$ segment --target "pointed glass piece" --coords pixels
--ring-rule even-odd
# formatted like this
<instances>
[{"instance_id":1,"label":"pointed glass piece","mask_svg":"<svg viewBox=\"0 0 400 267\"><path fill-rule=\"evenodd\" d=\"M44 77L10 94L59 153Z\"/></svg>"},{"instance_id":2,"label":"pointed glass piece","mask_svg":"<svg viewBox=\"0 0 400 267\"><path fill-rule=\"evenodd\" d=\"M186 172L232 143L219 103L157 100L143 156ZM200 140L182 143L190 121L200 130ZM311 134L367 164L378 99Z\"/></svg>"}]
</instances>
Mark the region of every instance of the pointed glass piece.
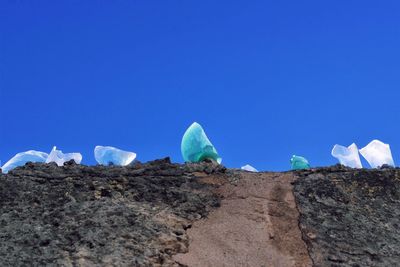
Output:
<instances>
[{"instance_id":1,"label":"pointed glass piece","mask_svg":"<svg viewBox=\"0 0 400 267\"><path fill-rule=\"evenodd\" d=\"M1 167L3 173L7 173L11 170L17 167L25 165L28 162L40 162L44 163L46 160L48 156L48 154L43 152L33 150L29 150L29 151L18 153Z\"/></svg>"},{"instance_id":2,"label":"pointed glass piece","mask_svg":"<svg viewBox=\"0 0 400 267\"><path fill-rule=\"evenodd\" d=\"M105 165L112 165L125 166L130 164L136 157L136 153L132 152L124 151L114 147L108 146L96 146L94 150L94 153L96 161L100 164Z\"/></svg>"},{"instance_id":3,"label":"pointed glass piece","mask_svg":"<svg viewBox=\"0 0 400 267\"><path fill-rule=\"evenodd\" d=\"M358 149L357 145L354 143L348 147L346 147L339 145L335 145L331 153L333 157L337 158L342 165L353 168L362 168L362 164L360 158Z\"/></svg>"},{"instance_id":4,"label":"pointed glass piece","mask_svg":"<svg viewBox=\"0 0 400 267\"><path fill-rule=\"evenodd\" d=\"M247 164L247 165L241 167L241 169L246 171L253 172L258 172L258 170L253 167L252 166Z\"/></svg>"},{"instance_id":5,"label":"pointed glass piece","mask_svg":"<svg viewBox=\"0 0 400 267\"><path fill-rule=\"evenodd\" d=\"M372 168L376 168L380 167L385 164L390 166L395 167L395 165L392 156L391 150L389 145L382 142L378 140L373 140L373 141L363 148L359 150L361 155L366 159Z\"/></svg>"},{"instance_id":6,"label":"pointed glass piece","mask_svg":"<svg viewBox=\"0 0 400 267\"><path fill-rule=\"evenodd\" d=\"M293 155L290 161L291 162L292 170L299 170L308 169L310 168L310 164L309 164L308 160L303 157L299 156Z\"/></svg>"},{"instance_id":7,"label":"pointed glass piece","mask_svg":"<svg viewBox=\"0 0 400 267\"><path fill-rule=\"evenodd\" d=\"M46 160L46 163L54 162L59 166L63 166L64 162L66 162L70 160L74 160L76 162L74 163L80 164L82 160L82 155L79 153L62 153L62 151L58 150L57 149L55 145Z\"/></svg>"},{"instance_id":8,"label":"pointed glass piece","mask_svg":"<svg viewBox=\"0 0 400 267\"><path fill-rule=\"evenodd\" d=\"M186 162L200 162L205 159L212 159L216 161L220 164L222 160L219 156L215 148L209 140L206 135L201 125L196 122L194 122L186 131L182 139L181 146L181 150L183 158Z\"/></svg>"}]
</instances>

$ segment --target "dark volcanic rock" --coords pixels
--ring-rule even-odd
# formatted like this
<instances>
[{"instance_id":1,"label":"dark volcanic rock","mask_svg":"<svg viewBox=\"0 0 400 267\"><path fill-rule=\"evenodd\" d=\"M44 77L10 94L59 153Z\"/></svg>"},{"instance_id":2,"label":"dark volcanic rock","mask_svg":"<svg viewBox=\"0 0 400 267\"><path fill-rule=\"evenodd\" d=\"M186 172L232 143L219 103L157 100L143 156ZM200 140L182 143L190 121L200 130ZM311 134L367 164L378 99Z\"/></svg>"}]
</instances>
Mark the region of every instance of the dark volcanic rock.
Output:
<instances>
[{"instance_id":1,"label":"dark volcanic rock","mask_svg":"<svg viewBox=\"0 0 400 267\"><path fill-rule=\"evenodd\" d=\"M312 258L315 266L400 266L400 173L398 169L386 168L379 170L358 170L337 166L336 167L324 168L308 171L298 172L299 178L295 183L294 188L296 200L300 214L300 227Z\"/></svg>"},{"instance_id":2,"label":"dark volcanic rock","mask_svg":"<svg viewBox=\"0 0 400 267\"><path fill-rule=\"evenodd\" d=\"M168 158L144 164L138 162L131 166L123 167L112 166L108 167L98 166L89 167L68 162L62 168L54 164L36 164L30 163L0 176L0 266L141 266L178 265L172 259L171 254L187 252L188 243L186 229L191 227L192 222L207 215L212 208L219 206L219 198L213 193L212 185L200 183L192 171L224 175L225 168L208 163L184 165L171 164Z\"/></svg>"},{"instance_id":3,"label":"dark volcanic rock","mask_svg":"<svg viewBox=\"0 0 400 267\"><path fill-rule=\"evenodd\" d=\"M192 266L298 266L304 267L313 266L400 266L400 169L386 167L374 170L352 169L340 166L282 173L254 173L228 169L211 161L198 164L173 164L167 158L146 163L136 162L127 167L109 166L82 166L69 161L62 167L52 164L37 164L29 163L6 174L0 174L0 266L181 266L186 263Z\"/></svg>"}]
</instances>

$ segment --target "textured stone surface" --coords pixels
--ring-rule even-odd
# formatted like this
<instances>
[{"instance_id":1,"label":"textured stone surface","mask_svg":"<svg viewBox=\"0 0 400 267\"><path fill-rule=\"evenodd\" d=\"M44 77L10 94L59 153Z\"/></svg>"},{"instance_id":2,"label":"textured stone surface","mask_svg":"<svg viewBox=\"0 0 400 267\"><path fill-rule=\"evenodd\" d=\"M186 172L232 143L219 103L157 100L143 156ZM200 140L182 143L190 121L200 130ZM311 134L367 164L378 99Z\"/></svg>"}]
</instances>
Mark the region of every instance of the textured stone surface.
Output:
<instances>
[{"instance_id":1,"label":"textured stone surface","mask_svg":"<svg viewBox=\"0 0 400 267\"><path fill-rule=\"evenodd\" d=\"M174 256L179 263L196 267L229 266L272 266L283 267L287 266L302 267L311 266L311 262L298 225L299 215L297 211L291 184L295 178L292 173L257 173L241 172L237 184L226 183L215 178L213 179L214 183L223 182L217 191L223 196L220 208L214 210L205 218L195 222L192 228L188 230L190 244L188 253Z\"/></svg>"},{"instance_id":2,"label":"textured stone surface","mask_svg":"<svg viewBox=\"0 0 400 267\"><path fill-rule=\"evenodd\" d=\"M212 192L212 185L199 183L192 173L194 170L200 173L217 173L223 176L225 171L223 167L206 164L172 165L167 159L148 163L125 167L90 167L69 163L63 167L58 167L54 164L37 164L29 163L25 166L12 171L7 175L0 175L0 266L60 266L176 266L170 255L188 250L188 238L185 230L191 227L192 221L202 218L214 207L219 206L219 200Z\"/></svg>"},{"instance_id":3,"label":"textured stone surface","mask_svg":"<svg viewBox=\"0 0 400 267\"><path fill-rule=\"evenodd\" d=\"M298 172L299 176L294 186L295 195L300 213L300 227L307 244L315 266L400 266L400 173L398 169L369 170L363 169L353 169L337 166L335 167L318 169L311 171Z\"/></svg>"},{"instance_id":4,"label":"textured stone surface","mask_svg":"<svg viewBox=\"0 0 400 267\"><path fill-rule=\"evenodd\" d=\"M182 165L170 163L168 158L143 164L139 163L128 166L83 166L68 162L60 168L56 164L30 163L0 176L0 266L254 266L400 266L400 169L387 168L371 170L346 168L340 166L282 173L254 173L228 169L211 161Z\"/></svg>"}]
</instances>

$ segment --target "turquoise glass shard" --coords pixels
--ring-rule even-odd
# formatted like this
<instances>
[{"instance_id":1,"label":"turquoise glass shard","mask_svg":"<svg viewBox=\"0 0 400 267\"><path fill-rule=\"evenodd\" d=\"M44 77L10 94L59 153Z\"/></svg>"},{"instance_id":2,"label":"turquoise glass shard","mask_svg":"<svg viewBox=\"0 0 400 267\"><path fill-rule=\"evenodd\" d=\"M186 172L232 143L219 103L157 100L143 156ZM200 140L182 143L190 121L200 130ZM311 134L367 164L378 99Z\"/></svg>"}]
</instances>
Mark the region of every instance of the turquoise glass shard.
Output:
<instances>
[{"instance_id":1,"label":"turquoise glass shard","mask_svg":"<svg viewBox=\"0 0 400 267\"><path fill-rule=\"evenodd\" d=\"M299 156L293 155L290 161L291 162L292 170L301 170L308 169L310 168L310 164L309 164L308 160L303 157Z\"/></svg>"},{"instance_id":2,"label":"turquoise glass shard","mask_svg":"<svg viewBox=\"0 0 400 267\"><path fill-rule=\"evenodd\" d=\"M200 162L206 159L212 159L220 164L222 160L220 156L218 155L217 151L208 138L201 125L196 122L194 122L186 131L182 139L181 146L181 150L183 158L185 162Z\"/></svg>"},{"instance_id":3,"label":"turquoise glass shard","mask_svg":"<svg viewBox=\"0 0 400 267\"><path fill-rule=\"evenodd\" d=\"M28 162L39 162L44 163L48 157L48 154L43 152L33 150L29 150L29 151L18 153L1 167L3 173L7 173L11 170L17 167L25 165Z\"/></svg>"}]
</instances>

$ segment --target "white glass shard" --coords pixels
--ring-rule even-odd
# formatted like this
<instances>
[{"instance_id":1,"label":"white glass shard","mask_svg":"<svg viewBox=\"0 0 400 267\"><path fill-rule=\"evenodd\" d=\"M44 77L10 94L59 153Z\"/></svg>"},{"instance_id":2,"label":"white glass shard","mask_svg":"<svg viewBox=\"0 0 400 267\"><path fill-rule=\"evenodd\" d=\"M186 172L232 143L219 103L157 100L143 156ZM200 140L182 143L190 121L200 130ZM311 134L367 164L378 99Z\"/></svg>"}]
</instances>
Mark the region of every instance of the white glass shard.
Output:
<instances>
[{"instance_id":1,"label":"white glass shard","mask_svg":"<svg viewBox=\"0 0 400 267\"><path fill-rule=\"evenodd\" d=\"M127 151L124 151L114 147L108 146L96 146L94 150L94 153L96 161L100 164L105 165L110 165L110 164L114 165L125 166L131 163L136 157L136 153Z\"/></svg>"},{"instance_id":2,"label":"white glass shard","mask_svg":"<svg viewBox=\"0 0 400 267\"><path fill-rule=\"evenodd\" d=\"M391 150L389 144L386 144L378 140L373 140L373 141L363 148L359 150L361 155L366 159L372 168L376 168L380 167L385 164L390 166L395 167L395 165L392 156Z\"/></svg>"},{"instance_id":3,"label":"white glass shard","mask_svg":"<svg viewBox=\"0 0 400 267\"><path fill-rule=\"evenodd\" d=\"M354 143L348 147L343 146L339 145L336 144L333 148L331 153L333 157L337 158L342 165L353 168L362 168L362 164L360 158L357 145Z\"/></svg>"},{"instance_id":4,"label":"white glass shard","mask_svg":"<svg viewBox=\"0 0 400 267\"><path fill-rule=\"evenodd\" d=\"M7 173L11 170L17 167L25 165L28 162L45 162L48 156L48 154L43 152L33 150L29 150L29 151L18 153L1 167L3 173Z\"/></svg>"},{"instance_id":5,"label":"white glass shard","mask_svg":"<svg viewBox=\"0 0 400 267\"><path fill-rule=\"evenodd\" d=\"M253 167L252 166L247 164L247 165L241 167L241 169L246 171L253 172L258 172L258 170Z\"/></svg>"},{"instance_id":6,"label":"white glass shard","mask_svg":"<svg viewBox=\"0 0 400 267\"><path fill-rule=\"evenodd\" d=\"M82 155L79 153L62 153L62 151L58 150L57 150L56 146L54 146L46 161L46 163L54 162L59 166L63 166L64 162L66 162L72 159L73 161L74 159L75 163L80 164L82 160Z\"/></svg>"}]
</instances>

